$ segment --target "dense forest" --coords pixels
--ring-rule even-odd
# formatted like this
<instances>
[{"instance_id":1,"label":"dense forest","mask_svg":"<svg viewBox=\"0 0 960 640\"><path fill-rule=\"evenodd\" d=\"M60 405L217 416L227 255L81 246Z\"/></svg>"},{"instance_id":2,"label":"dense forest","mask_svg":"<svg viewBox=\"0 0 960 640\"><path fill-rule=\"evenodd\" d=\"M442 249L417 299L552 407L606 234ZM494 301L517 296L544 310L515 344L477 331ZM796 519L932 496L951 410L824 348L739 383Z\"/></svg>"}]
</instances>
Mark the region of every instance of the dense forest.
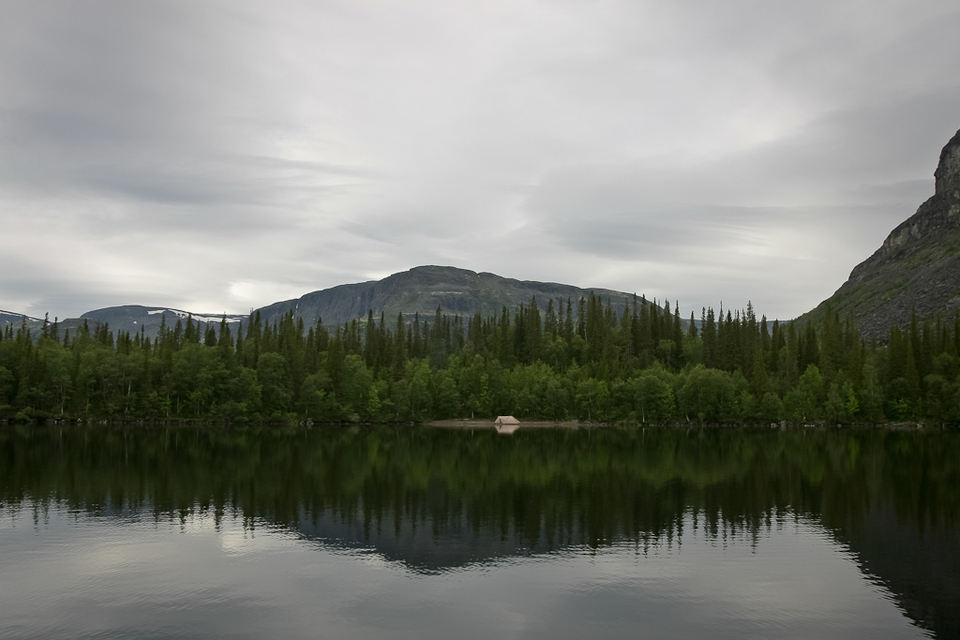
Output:
<instances>
[{"instance_id":1,"label":"dense forest","mask_svg":"<svg viewBox=\"0 0 960 640\"><path fill-rule=\"evenodd\" d=\"M776 421L845 423L920 420L940 424L960 422L960 319L913 321L905 331L893 326L885 345L861 339L852 320L828 311L819 324L769 323L748 305L744 311L702 309L700 323L681 319L679 305L638 299L618 310L592 294L577 301L550 301L542 311L535 300L494 317L451 317L438 308L434 318L368 316L331 329L320 323L307 329L291 312L272 325L253 315L234 333L224 319L219 326L179 320L172 327L164 323L155 339L141 333L113 332L106 323L61 332L56 322L45 324L39 336L10 324L0 335L0 419L25 421L43 419L133 419L247 421L399 422L454 418L488 418L507 413L524 419L567 420L613 423L767 423Z\"/></svg>"}]
</instances>

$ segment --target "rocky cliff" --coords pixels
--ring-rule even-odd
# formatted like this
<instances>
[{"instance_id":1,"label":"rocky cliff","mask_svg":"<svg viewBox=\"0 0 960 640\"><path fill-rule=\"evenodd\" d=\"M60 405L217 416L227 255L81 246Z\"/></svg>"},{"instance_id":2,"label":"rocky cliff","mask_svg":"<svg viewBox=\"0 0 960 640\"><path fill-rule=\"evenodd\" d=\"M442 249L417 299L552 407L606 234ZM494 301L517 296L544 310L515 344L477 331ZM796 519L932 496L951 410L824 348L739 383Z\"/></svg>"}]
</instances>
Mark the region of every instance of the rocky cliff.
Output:
<instances>
[{"instance_id":1,"label":"rocky cliff","mask_svg":"<svg viewBox=\"0 0 960 640\"><path fill-rule=\"evenodd\" d=\"M875 253L853 269L849 278L837 292L804 317L815 320L829 305L843 316L852 313L863 336L885 340L892 325L907 326L914 308L921 319L939 314L945 318L952 318L960 309L960 130L942 150L935 174L935 194L920 206L916 213L895 228Z\"/></svg>"}]
</instances>

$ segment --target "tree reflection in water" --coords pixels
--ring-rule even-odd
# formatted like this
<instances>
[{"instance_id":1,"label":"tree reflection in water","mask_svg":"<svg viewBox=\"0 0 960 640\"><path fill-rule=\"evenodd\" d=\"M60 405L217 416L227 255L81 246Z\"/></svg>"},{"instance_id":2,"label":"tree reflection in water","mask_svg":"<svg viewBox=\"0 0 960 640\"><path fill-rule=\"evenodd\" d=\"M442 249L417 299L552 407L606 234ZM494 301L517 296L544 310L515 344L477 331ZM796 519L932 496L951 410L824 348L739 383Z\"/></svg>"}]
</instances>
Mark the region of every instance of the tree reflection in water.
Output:
<instances>
[{"instance_id":1,"label":"tree reflection in water","mask_svg":"<svg viewBox=\"0 0 960 640\"><path fill-rule=\"evenodd\" d=\"M857 556L861 569L885 584L911 619L942 637L960 636L960 468L960 434L945 431L676 429L521 429L507 439L493 431L380 427L267 429L84 427L8 427L0 432L0 499L6 508L57 503L97 515L130 510L160 518L187 517L201 510L216 516L239 512L250 525L264 520L309 538L368 548L419 571L435 572L504 556L537 554L575 545L596 547L633 539L641 551L655 544L680 542L691 523L708 536L756 536L786 517L816 519Z\"/></svg>"}]
</instances>

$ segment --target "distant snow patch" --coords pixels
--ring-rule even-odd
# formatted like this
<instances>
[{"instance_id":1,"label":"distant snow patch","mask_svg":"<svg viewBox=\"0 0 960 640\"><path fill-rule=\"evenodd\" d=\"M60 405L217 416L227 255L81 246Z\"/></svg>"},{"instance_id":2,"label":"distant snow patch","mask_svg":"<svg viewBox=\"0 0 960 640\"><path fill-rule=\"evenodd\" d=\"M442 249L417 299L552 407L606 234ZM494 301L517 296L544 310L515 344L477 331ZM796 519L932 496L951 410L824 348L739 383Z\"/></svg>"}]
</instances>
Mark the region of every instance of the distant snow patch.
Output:
<instances>
[{"instance_id":1,"label":"distant snow patch","mask_svg":"<svg viewBox=\"0 0 960 640\"><path fill-rule=\"evenodd\" d=\"M174 309L157 309L146 312L150 315L169 313L183 319L190 317L195 321L208 323L219 322L223 319L223 314L217 315L199 315ZM227 315L226 317L228 322L238 322L246 316L241 315Z\"/></svg>"}]
</instances>

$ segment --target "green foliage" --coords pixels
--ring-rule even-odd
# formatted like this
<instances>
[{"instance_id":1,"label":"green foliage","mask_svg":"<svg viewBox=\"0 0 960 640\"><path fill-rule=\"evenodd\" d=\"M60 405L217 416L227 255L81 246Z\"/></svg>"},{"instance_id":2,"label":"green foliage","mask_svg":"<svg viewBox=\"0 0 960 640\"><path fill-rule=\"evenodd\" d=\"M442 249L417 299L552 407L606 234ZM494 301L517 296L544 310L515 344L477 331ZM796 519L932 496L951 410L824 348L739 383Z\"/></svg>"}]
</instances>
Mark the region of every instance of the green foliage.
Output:
<instances>
[{"instance_id":1,"label":"green foliage","mask_svg":"<svg viewBox=\"0 0 960 640\"><path fill-rule=\"evenodd\" d=\"M83 326L61 338L54 322L36 339L25 326L5 329L0 342L0 419L91 418L139 418L253 421L404 422L452 418L491 418L502 413L533 419L636 423L867 422L918 420L955 424L960 420L960 318L951 323L913 321L906 331L894 326L887 346L863 343L852 321L825 309L819 325L769 324L751 309L701 312L702 328L682 327L679 306L639 298L619 311L592 294L588 299L548 301L542 314L538 300L490 317L452 318L439 310L429 319L399 317L389 329L383 314L330 329L320 324L307 330L292 312L270 325L254 313L234 336L224 321L218 326L179 320L172 329L163 323L157 338L111 332L107 325Z\"/></svg>"}]
</instances>

